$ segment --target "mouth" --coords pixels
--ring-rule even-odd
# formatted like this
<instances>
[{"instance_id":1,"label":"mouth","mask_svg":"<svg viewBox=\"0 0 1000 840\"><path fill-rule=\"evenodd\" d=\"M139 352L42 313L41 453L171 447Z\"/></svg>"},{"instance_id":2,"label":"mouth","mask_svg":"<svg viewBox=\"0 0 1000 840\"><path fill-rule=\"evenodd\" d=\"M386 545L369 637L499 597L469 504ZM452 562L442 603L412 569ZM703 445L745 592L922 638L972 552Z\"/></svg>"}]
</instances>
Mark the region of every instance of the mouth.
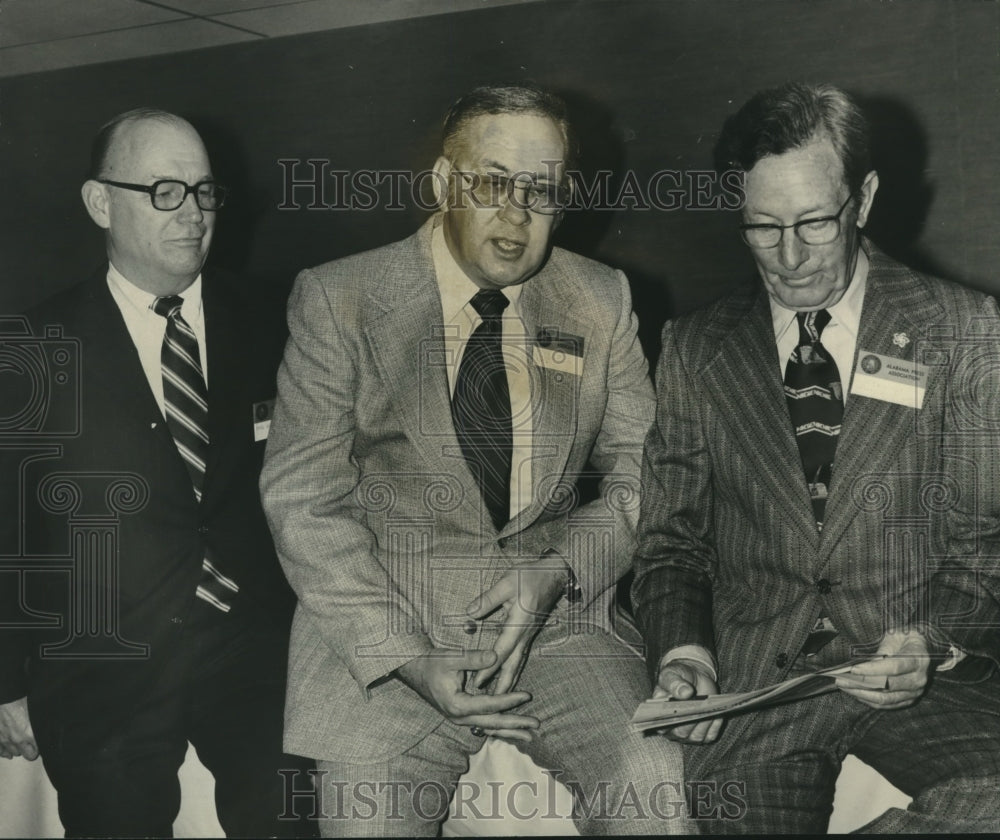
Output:
<instances>
[{"instance_id":1,"label":"mouth","mask_svg":"<svg viewBox=\"0 0 1000 840\"><path fill-rule=\"evenodd\" d=\"M807 286L816 278L816 274L812 273L803 277L793 277L779 276L782 283L784 285L796 288Z\"/></svg>"},{"instance_id":2,"label":"mouth","mask_svg":"<svg viewBox=\"0 0 1000 840\"><path fill-rule=\"evenodd\" d=\"M510 239L497 237L490 240L494 247L501 257L512 260L520 257L524 252L527 244Z\"/></svg>"}]
</instances>

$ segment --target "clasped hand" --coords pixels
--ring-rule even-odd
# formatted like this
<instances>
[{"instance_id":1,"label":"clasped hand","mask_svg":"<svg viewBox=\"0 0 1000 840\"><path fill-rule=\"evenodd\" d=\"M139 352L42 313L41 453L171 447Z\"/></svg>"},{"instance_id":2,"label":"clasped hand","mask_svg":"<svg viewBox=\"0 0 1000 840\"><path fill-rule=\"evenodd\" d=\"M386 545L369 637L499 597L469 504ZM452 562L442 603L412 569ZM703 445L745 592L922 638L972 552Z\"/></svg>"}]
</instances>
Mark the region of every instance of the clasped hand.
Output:
<instances>
[{"instance_id":1,"label":"clasped hand","mask_svg":"<svg viewBox=\"0 0 1000 840\"><path fill-rule=\"evenodd\" d=\"M6 704L0 704L0 757L9 759L18 756L22 756L29 760L36 760L39 754L37 744L32 729L29 718L26 698L21 698Z\"/></svg>"},{"instance_id":2,"label":"clasped hand","mask_svg":"<svg viewBox=\"0 0 1000 840\"><path fill-rule=\"evenodd\" d=\"M496 675L496 682L492 689L494 695L505 694L514 687L527 659L532 641L544 625L555 604L564 592L569 576L569 568L555 555L549 555L539 559L522 563L511 568L489 589L467 606L467 613L472 619L481 620L503 606L507 608L506 620L493 648L497 658L493 664L477 673L473 682L475 688L481 688Z\"/></svg>"},{"instance_id":3,"label":"clasped hand","mask_svg":"<svg viewBox=\"0 0 1000 840\"><path fill-rule=\"evenodd\" d=\"M513 690L534 639L564 590L568 574L566 567L553 567L553 558L548 557L541 561L531 561L511 568L493 586L467 607L468 616L479 621L504 605L507 609L507 616L493 649L461 652L435 650L414 659L397 669L398 677L445 717L458 725L480 728L486 734L514 740L530 742L540 723L536 718L511 711L532 699L528 692ZM471 685L478 690L496 675L496 682L489 694L470 694L465 689L467 672L474 672Z\"/></svg>"}]
</instances>

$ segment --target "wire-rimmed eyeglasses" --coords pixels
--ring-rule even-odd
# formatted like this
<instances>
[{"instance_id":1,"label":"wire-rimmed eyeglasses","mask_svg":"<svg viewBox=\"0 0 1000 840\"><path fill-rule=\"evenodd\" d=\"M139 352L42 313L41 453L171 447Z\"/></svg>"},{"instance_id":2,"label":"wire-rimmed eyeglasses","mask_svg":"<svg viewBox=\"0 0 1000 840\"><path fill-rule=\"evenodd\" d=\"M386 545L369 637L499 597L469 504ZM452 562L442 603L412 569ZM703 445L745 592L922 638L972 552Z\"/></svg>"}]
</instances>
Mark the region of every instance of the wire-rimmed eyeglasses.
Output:
<instances>
[{"instance_id":1,"label":"wire-rimmed eyeglasses","mask_svg":"<svg viewBox=\"0 0 1000 840\"><path fill-rule=\"evenodd\" d=\"M752 248L767 249L779 245L783 230L792 229L799 240L808 245L824 245L834 241L839 236L841 227L840 217L854 196L850 193L836 214L828 216L808 218L789 225L763 224L740 224L740 232L744 242Z\"/></svg>"}]
</instances>

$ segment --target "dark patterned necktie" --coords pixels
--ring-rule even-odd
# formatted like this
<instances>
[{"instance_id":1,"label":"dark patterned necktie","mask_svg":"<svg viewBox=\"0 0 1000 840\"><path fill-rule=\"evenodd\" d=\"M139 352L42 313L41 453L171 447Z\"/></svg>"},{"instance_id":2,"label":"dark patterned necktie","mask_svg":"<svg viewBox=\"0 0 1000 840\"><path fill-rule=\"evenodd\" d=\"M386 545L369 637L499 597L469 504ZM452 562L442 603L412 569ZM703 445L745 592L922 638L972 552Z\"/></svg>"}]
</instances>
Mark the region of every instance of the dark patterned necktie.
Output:
<instances>
[{"instance_id":1,"label":"dark patterned necktie","mask_svg":"<svg viewBox=\"0 0 1000 840\"><path fill-rule=\"evenodd\" d=\"M822 330L829 324L831 317L827 309L814 312L801 312L796 314L799 331L799 343L792 353L785 370L784 389L818 527L822 528L835 453L843 416L843 394L839 371L833 358L821 343Z\"/></svg>"},{"instance_id":2,"label":"dark patterned necktie","mask_svg":"<svg viewBox=\"0 0 1000 840\"><path fill-rule=\"evenodd\" d=\"M164 410L167 424L176 446L186 465L196 499L201 502L209 446L207 389L202 369L197 338L181 314L183 299L179 296L158 297L153 304L153 311L166 319L167 324L161 351L161 368L164 396ZM238 590L237 584L218 570L207 556L203 559L202 576L195 595L225 612L230 611L232 598Z\"/></svg>"},{"instance_id":3,"label":"dark patterned necktie","mask_svg":"<svg viewBox=\"0 0 1000 840\"><path fill-rule=\"evenodd\" d=\"M512 447L512 423L508 382L502 351L502 315L509 302L502 292L495 290L481 290L470 301L483 320L469 337L456 378L452 407L452 418L463 454L478 482L488 511L495 527L499 530L509 520Z\"/></svg>"},{"instance_id":4,"label":"dark patterned necktie","mask_svg":"<svg viewBox=\"0 0 1000 840\"><path fill-rule=\"evenodd\" d=\"M784 386L786 397L807 482L818 529L822 530L835 453L843 415L843 392L837 365L821 342L821 334L832 318L827 310L796 314L799 330L799 342L787 363ZM822 608L801 650L802 656L813 657L838 634L838 630Z\"/></svg>"}]
</instances>

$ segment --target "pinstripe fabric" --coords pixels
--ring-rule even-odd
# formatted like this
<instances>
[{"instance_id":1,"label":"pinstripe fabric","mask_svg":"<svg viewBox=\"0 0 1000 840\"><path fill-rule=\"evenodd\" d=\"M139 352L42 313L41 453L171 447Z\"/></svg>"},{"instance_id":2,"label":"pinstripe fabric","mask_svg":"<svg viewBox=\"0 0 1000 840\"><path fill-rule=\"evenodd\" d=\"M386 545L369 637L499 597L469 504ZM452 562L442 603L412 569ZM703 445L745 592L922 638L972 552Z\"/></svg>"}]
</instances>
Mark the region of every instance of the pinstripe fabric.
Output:
<instances>
[{"instance_id":1,"label":"pinstripe fabric","mask_svg":"<svg viewBox=\"0 0 1000 840\"><path fill-rule=\"evenodd\" d=\"M1000 698L995 679L984 683L933 685L917 706L890 712L876 711L836 692L804 702L787 704L728 723L720 741L710 747L694 746L684 749L687 778L736 786L745 805L732 819L707 818L698 825L705 834L820 834L826 831L841 761L850 752L880 772L893 784L914 799L908 810L891 809L861 830L870 833L995 832L1000 830L1000 799L995 795L1000 781Z\"/></svg>"},{"instance_id":2,"label":"pinstripe fabric","mask_svg":"<svg viewBox=\"0 0 1000 840\"><path fill-rule=\"evenodd\" d=\"M1000 423L1000 315L992 298L912 271L894 262L865 241L871 264L857 345L858 350L928 364L927 390L921 409L854 395L846 403L822 532L818 531L775 356L775 341L765 290L746 287L702 311L666 324L657 376L657 417L645 446L634 601L652 672L664 652L680 644L700 644L717 656L720 690L742 692L786 677L818 615L828 615L841 634L815 655L820 667L875 648L887 630L925 620L932 626L958 614L969 618L947 623L948 637L973 656L953 672L935 675L931 689L955 714L929 717L925 737L966 743L959 765L973 775L991 775L996 769L970 748L972 731L993 737L998 725L995 703L982 711L960 699L957 681L983 678L1000 660L1000 570L993 558L1000 556ZM747 767L745 778L771 778L770 807L789 807L772 827L756 823L757 831L782 830L782 820L801 826L791 812L810 796L827 807L823 779L803 773L796 757L783 769L766 769L787 753L783 738L794 739L799 758L844 735L842 719L824 714L824 700L801 704L804 733L774 731L754 740L763 715L730 719L718 744L690 749L694 773ZM900 712L885 712L878 719L879 733L893 739L902 757L916 730L894 730ZM926 777L907 790L918 800L921 786L946 783ZM983 683L982 698L998 691L996 675ZM922 700L911 711L917 721L928 707ZM899 332L912 339L904 348L892 342ZM799 783L809 788L800 800L792 793Z\"/></svg>"},{"instance_id":3,"label":"pinstripe fabric","mask_svg":"<svg viewBox=\"0 0 1000 840\"><path fill-rule=\"evenodd\" d=\"M479 484L492 521L498 530L509 520L510 502L510 484L513 436L509 387L501 344L502 332L502 314L510 302L500 290L483 290L473 296L471 303L483 320L469 338L457 373L452 401L452 415L457 437L463 453Z\"/></svg>"},{"instance_id":4,"label":"pinstripe fabric","mask_svg":"<svg viewBox=\"0 0 1000 840\"><path fill-rule=\"evenodd\" d=\"M152 306L154 311L166 319L167 325L161 351L161 365L164 393L164 410L168 427L188 470L196 498L201 502L209 449L208 420L208 397L196 335L181 314L183 299L178 296L163 296L156 299ZM203 559L202 576L196 590L197 597L224 612L230 612L233 596L240 590L235 581L220 572L207 556Z\"/></svg>"}]
</instances>

